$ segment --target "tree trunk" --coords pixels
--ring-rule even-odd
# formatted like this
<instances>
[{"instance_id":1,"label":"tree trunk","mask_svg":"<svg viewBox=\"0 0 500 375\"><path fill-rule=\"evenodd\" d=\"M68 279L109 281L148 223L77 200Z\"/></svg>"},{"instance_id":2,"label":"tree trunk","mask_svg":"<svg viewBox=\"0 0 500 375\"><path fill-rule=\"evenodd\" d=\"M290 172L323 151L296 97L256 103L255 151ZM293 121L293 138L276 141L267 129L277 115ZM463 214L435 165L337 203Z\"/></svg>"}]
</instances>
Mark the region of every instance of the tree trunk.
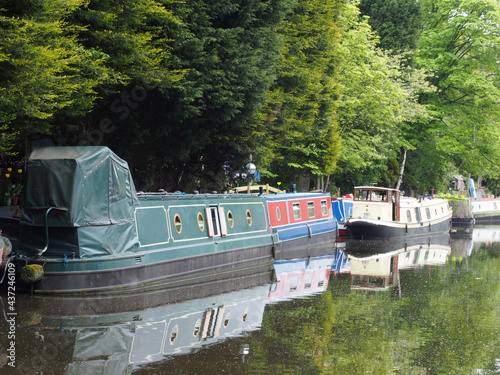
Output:
<instances>
[{"instance_id":1,"label":"tree trunk","mask_svg":"<svg viewBox=\"0 0 500 375\"><path fill-rule=\"evenodd\" d=\"M328 192L329 190L330 174L328 174L327 177L326 182L324 188L324 190L322 191Z\"/></svg>"},{"instance_id":2,"label":"tree trunk","mask_svg":"<svg viewBox=\"0 0 500 375\"><path fill-rule=\"evenodd\" d=\"M408 149L406 149L408 148L404 149L403 158L400 168L400 172L399 174L397 183L395 189L398 190L399 190L402 183L406 160Z\"/></svg>"}]
</instances>

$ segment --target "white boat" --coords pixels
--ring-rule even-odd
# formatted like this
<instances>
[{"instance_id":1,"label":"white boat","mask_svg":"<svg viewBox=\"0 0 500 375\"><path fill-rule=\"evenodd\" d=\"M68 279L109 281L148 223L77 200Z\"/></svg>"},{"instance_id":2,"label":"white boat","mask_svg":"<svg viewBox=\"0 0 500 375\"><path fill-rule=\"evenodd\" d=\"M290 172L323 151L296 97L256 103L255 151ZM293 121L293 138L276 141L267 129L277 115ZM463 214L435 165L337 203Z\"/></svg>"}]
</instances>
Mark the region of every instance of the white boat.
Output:
<instances>
[{"instance_id":1,"label":"white boat","mask_svg":"<svg viewBox=\"0 0 500 375\"><path fill-rule=\"evenodd\" d=\"M470 198L470 204L474 221L476 225L489 225L500 224L500 198Z\"/></svg>"},{"instance_id":2,"label":"white boat","mask_svg":"<svg viewBox=\"0 0 500 375\"><path fill-rule=\"evenodd\" d=\"M402 197L399 190L389 188L366 186L354 188L354 195L352 215L347 218L346 225L351 237L357 239L373 239L427 235L437 233L449 232L451 226L452 210L446 199L408 198Z\"/></svg>"}]
</instances>

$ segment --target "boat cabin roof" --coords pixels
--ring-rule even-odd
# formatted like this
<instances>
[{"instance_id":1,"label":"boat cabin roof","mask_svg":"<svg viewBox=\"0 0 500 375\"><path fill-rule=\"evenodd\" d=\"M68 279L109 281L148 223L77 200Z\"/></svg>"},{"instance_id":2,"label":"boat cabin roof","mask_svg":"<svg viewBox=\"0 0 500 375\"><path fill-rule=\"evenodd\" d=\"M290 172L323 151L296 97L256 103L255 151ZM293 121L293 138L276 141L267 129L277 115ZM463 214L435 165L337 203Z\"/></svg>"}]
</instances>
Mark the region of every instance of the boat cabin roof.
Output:
<instances>
[{"instance_id":1,"label":"boat cabin roof","mask_svg":"<svg viewBox=\"0 0 500 375\"><path fill-rule=\"evenodd\" d=\"M365 189L373 190L384 191L388 191L399 192L399 190L391 188L382 187L370 186L357 186L353 188L356 190L367 190Z\"/></svg>"},{"instance_id":2,"label":"boat cabin roof","mask_svg":"<svg viewBox=\"0 0 500 375\"><path fill-rule=\"evenodd\" d=\"M326 198L330 199L330 193L325 192L321 192L309 192L287 193L265 194L260 195L264 197L269 201L284 200L294 200L307 199L322 198Z\"/></svg>"}]
</instances>

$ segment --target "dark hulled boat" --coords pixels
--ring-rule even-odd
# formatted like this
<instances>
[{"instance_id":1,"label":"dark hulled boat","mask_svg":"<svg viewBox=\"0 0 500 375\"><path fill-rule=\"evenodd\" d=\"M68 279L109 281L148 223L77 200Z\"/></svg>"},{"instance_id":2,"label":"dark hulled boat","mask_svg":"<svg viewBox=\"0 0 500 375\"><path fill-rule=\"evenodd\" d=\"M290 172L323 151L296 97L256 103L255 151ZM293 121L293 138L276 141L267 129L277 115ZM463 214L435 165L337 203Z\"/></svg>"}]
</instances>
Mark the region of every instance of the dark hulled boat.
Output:
<instances>
[{"instance_id":1,"label":"dark hulled boat","mask_svg":"<svg viewBox=\"0 0 500 375\"><path fill-rule=\"evenodd\" d=\"M404 198L398 190L388 188L365 186L355 188L352 215L347 219L346 226L352 238L361 239L371 239L397 237L425 236L437 233L449 232L451 225L452 211L446 199Z\"/></svg>"},{"instance_id":2,"label":"dark hulled boat","mask_svg":"<svg viewBox=\"0 0 500 375\"><path fill-rule=\"evenodd\" d=\"M101 292L107 293L159 287L165 284L188 283L247 269L256 268L272 261L274 236L268 222L266 200L262 197L244 194L170 194L166 193L144 194L136 192L127 163L105 147L54 147L34 150L28 162L23 202L20 250L14 255L17 272L33 276L33 283L27 287L39 292L52 293Z\"/></svg>"}]
</instances>

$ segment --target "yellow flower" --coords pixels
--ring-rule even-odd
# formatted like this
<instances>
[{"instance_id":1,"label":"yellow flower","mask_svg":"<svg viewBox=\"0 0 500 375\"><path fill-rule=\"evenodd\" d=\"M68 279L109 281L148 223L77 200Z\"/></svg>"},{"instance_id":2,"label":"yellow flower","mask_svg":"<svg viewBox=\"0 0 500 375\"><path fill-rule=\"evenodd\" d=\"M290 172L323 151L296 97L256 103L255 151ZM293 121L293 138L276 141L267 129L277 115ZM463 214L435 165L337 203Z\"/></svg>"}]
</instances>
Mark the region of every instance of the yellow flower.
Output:
<instances>
[{"instance_id":1,"label":"yellow flower","mask_svg":"<svg viewBox=\"0 0 500 375\"><path fill-rule=\"evenodd\" d=\"M10 174L8 173L4 175L7 177L5 178L9 178L10 176Z\"/></svg>"},{"instance_id":2,"label":"yellow flower","mask_svg":"<svg viewBox=\"0 0 500 375\"><path fill-rule=\"evenodd\" d=\"M21 169L19 169L17 170L19 174L21 174L23 170Z\"/></svg>"},{"instance_id":3,"label":"yellow flower","mask_svg":"<svg viewBox=\"0 0 500 375\"><path fill-rule=\"evenodd\" d=\"M6 169L9 171L7 172L11 172L12 170L12 168L10 167Z\"/></svg>"}]
</instances>

